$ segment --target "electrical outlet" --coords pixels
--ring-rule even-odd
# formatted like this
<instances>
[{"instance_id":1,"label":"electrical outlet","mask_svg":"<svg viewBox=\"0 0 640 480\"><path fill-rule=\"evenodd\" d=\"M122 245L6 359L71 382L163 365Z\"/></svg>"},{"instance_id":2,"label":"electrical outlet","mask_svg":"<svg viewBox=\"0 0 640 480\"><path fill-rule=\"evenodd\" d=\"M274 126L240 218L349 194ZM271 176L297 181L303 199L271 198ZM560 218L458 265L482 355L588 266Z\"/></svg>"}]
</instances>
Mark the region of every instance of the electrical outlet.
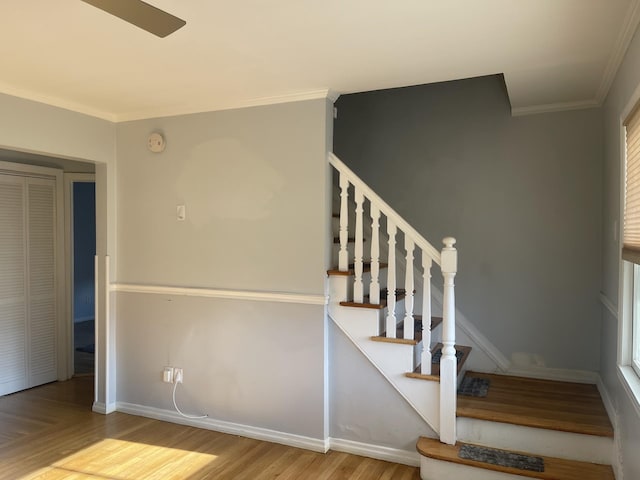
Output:
<instances>
[{"instance_id":1,"label":"electrical outlet","mask_svg":"<svg viewBox=\"0 0 640 480\"><path fill-rule=\"evenodd\" d=\"M183 369L181 368L174 368L174 378L173 378L175 383L183 383Z\"/></svg>"},{"instance_id":2,"label":"electrical outlet","mask_svg":"<svg viewBox=\"0 0 640 480\"><path fill-rule=\"evenodd\" d=\"M174 369L173 367L165 366L163 372L163 382L168 383L173 383L174 379Z\"/></svg>"}]
</instances>

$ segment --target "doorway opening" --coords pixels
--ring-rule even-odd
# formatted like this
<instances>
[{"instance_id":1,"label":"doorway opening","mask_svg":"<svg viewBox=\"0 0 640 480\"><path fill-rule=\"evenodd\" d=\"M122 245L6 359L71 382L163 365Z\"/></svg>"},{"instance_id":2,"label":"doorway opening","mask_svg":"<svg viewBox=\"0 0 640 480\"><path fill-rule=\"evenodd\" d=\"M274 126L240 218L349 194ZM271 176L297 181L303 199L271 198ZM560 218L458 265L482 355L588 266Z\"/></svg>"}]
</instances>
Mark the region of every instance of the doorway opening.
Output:
<instances>
[{"instance_id":1,"label":"doorway opening","mask_svg":"<svg viewBox=\"0 0 640 480\"><path fill-rule=\"evenodd\" d=\"M72 180L71 197L71 228L71 277L73 337L73 375L93 375L95 370L95 282L94 259L96 251L96 230L95 181L88 181Z\"/></svg>"}]
</instances>

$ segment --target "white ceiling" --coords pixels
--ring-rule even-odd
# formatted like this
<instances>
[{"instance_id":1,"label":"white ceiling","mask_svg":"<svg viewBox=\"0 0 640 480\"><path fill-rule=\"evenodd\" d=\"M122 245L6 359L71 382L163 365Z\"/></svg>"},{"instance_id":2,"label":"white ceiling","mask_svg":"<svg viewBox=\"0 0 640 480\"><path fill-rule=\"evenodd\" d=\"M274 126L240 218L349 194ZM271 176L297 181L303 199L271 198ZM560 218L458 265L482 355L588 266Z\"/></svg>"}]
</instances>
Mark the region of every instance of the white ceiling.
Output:
<instances>
[{"instance_id":1,"label":"white ceiling","mask_svg":"<svg viewBox=\"0 0 640 480\"><path fill-rule=\"evenodd\" d=\"M1 0L0 5L0 92L40 101L116 121L211 110L323 96L329 91L340 94L504 73L514 114L600 105L640 19L639 0L249 0L239 1L203 0L146 0L187 21L187 25L168 37L160 39L79 0Z\"/></svg>"}]
</instances>

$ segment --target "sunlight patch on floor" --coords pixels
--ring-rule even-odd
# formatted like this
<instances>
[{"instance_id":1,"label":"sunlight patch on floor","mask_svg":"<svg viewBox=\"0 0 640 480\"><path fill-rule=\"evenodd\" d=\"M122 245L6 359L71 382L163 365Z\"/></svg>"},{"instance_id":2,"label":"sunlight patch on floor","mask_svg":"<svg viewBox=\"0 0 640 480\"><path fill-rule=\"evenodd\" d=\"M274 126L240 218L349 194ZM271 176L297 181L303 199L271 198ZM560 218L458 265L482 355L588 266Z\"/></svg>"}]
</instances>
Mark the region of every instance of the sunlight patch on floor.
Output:
<instances>
[{"instance_id":1,"label":"sunlight patch on floor","mask_svg":"<svg viewBox=\"0 0 640 480\"><path fill-rule=\"evenodd\" d=\"M216 455L114 439L105 439L58 461L47 467L23 477L19 480L24 480L40 478L53 479L149 480L158 480L170 478L188 478L193 475L216 459Z\"/></svg>"}]
</instances>

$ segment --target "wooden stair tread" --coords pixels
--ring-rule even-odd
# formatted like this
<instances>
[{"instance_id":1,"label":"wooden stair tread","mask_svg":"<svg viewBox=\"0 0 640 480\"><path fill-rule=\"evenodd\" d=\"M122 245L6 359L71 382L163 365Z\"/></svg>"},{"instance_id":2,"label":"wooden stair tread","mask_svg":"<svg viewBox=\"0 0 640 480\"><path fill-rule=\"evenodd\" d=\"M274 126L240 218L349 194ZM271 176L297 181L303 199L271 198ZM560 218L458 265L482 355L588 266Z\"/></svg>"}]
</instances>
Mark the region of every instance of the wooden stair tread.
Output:
<instances>
[{"instance_id":1,"label":"wooden stair tread","mask_svg":"<svg viewBox=\"0 0 640 480\"><path fill-rule=\"evenodd\" d=\"M420 437L416 446L417 451L423 456L439 460L521 476L544 480L615 480L611 466L536 455L544 460L545 472L535 472L515 468L500 466L472 460L459 458L458 453L464 443L459 442L455 445L444 444L435 439ZM526 455L531 455L525 452L511 452Z\"/></svg>"},{"instance_id":2,"label":"wooden stair tread","mask_svg":"<svg viewBox=\"0 0 640 480\"><path fill-rule=\"evenodd\" d=\"M422 315L414 315L415 323L414 339L404 339L404 321L398 324L396 332L396 338L388 338L385 331L382 335L370 337L372 340L381 342L405 344L417 345L418 343L422 341ZM442 323L442 317L437 317L433 316L430 329L433 330Z\"/></svg>"},{"instance_id":3,"label":"wooden stair tread","mask_svg":"<svg viewBox=\"0 0 640 480\"><path fill-rule=\"evenodd\" d=\"M344 271L337 269L332 269L327 271L327 275L339 275L346 276L355 275L354 264L349 264L348 270ZM363 262L363 273L367 273L371 271L371 262ZM389 267L387 263L383 263L379 263L379 268L382 269Z\"/></svg>"},{"instance_id":4,"label":"wooden stair tread","mask_svg":"<svg viewBox=\"0 0 640 480\"><path fill-rule=\"evenodd\" d=\"M418 365L414 371L405 374L407 377L432 381L436 380L439 381L440 369L440 363L432 364L432 374L421 374L421 365ZM460 374L464 364L468 358L473 347L467 346L455 345L455 350L463 353L457 365L457 373ZM432 352L436 351L439 348L443 347L442 343L438 343L433 347Z\"/></svg>"},{"instance_id":5,"label":"wooden stair tread","mask_svg":"<svg viewBox=\"0 0 640 480\"><path fill-rule=\"evenodd\" d=\"M363 303L356 302L352 301L343 301L339 303L342 306L361 308L378 309L382 309L386 308L387 304L386 295L387 297L387 289L382 289L380 295L380 304L373 304L368 302L369 297L368 295L364 296L364 300ZM400 300L404 298L407 292L403 289L396 289L396 300Z\"/></svg>"},{"instance_id":6,"label":"wooden stair tread","mask_svg":"<svg viewBox=\"0 0 640 480\"><path fill-rule=\"evenodd\" d=\"M457 409L457 416L547 429L608 437L613 437L613 430L596 385L554 381L472 372L466 372L467 376L486 378L491 382L486 398L476 397L458 396Z\"/></svg>"}]
</instances>

